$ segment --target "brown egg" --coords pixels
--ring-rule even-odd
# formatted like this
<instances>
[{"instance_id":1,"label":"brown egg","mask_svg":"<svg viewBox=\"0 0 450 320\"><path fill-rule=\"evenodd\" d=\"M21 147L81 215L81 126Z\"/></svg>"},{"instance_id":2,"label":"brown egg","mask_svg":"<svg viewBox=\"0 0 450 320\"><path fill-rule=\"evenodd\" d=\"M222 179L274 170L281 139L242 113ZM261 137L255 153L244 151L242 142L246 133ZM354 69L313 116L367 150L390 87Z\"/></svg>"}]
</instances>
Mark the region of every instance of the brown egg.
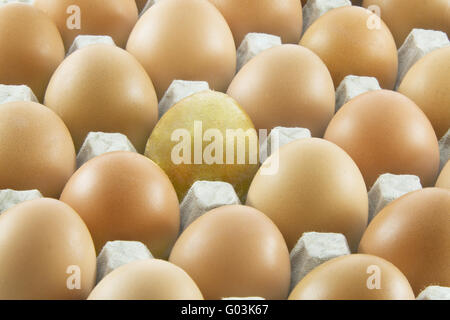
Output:
<instances>
[{"instance_id":1,"label":"brown egg","mask_svg":"<svg viewBox=\"0 0 450 320\"><path fill-rule=\"evenodd\" d=\"M381 258L371 255L357 254L338 257L330 260L315 268L300 281L289 296L289 300L414 300L415 297L409 282L399 269L391 263Z\"/></svg>"},{"instance_id":2,"label":"brown egg","mask_svg":"<svg viewBox=\"0 0 450 320\"><path fill-rule=\"evenodd\" d=\"M80 148L85 138L90 131L119 132L127 136L139 152L143 152L148 138L157 120L158 114L156 96L152 82L142 67L133 56L124 50L114 46L103 44L97 44L78 50L65 59L55 72L50 81L45 97L45 104L59 114L71 132L77 150Z\"/></svg>"},{"instance_id":3,"label":"brown egg","mask_svg":"<svg viewBox=\"0 0 450 320\"><path fill-rule=\"evenodd\" d=\"M42 101L47 85L51 76L54 71L64 58L64 48L62 40L57 28L53 22L43 13L29 5L13 3L1 6L0 11L0 83L8 85L27 85L31 88L38 99Z\"/></svg>"},{"instance_id":4,"label":"brown egg","mask_svg":"<svg viewBox=\"0 0 450 320\"><path fill-rule=\"evenodd\" d=\"M179 205L174 189L165 173L155 164L144 156L131 152L111 152L91 159L75 172L63 190L60 200L68 204L78 212L87 225L92 235L98 253L107 241L118 240L131 240L140 241L147 245L152 254L157 257L167 257L179 231Z\"/></svg>"},{"instance_id":5,"label":"brown egg","mask_svg":"<svg viewBox=\"0 0 450 320\"><path fill-rule=\"evenodd\" d=\"M436 183L436 187L450 189L450 162L449 160L442 170L438 178Z\"/></svg>"},{"instance_id":6,"label":"brown egg","mask_svg":"<svg viewBox=\"0 0 450 320\"><path fill-rule=\"evenodd\" d=\"M265 161L253 180L248 193L247 204L265 213L278 226L291 250L304 232L314 231L319 232L331 232L344 233L351 249L355 250L367 224L368 216L368 199L366 189L362 175L353 161L344 151L335 145L322 139L313 138L296 140L282 147Z\"/></svg>"},{"instance_id":7,"label":"brown egg","mask_svg":"<svg viewBox=\"0 0 450 320\"><path fill-rule=\"evenodd\" d=\"M125 47L129 35L138 18L138 12L135 0L122 0L118 1L104 0L35 0L33 5L46 13L56 24L62 36L66 50L68 50L76 36L81 35L106 35L111 36L117 45L121 47Z\"/></svg>"},{"instance_id":8,"label":"brown egg","mask_svg":"<svg viewBox=\"0 0 450 320\"><path fill-rule=\"evenodd\" d=\"M285 299L288 294L290 279L290 263L288 250L280 232L270 219L259 211L249 207L237 205L219 207L204 214L187 227L175 244L171 253L169 261L184 269L196 282L206 299L220 299L224 297L240 297L257 296L269 299Z\"/></svg>"},{"instance_id":9,"label":"brown egg","mask_svg":"<svg viewBox=\"0 0 450 320\"><path fill-rule=\"evenodd\" d=\"M325 134L324 138L336 144L345 150L354 160L363 174L367 187L370 188L381 174L387 173L398 174L412 174L420 177L422 185L429 186L433 184L437 176L439 164L439 151L437 138L429 121L424 114L413 101L396 92L385 90L378 90L363 94L351 100L340 109L330 123Z\"/></svg>"},{"instance_id":10,"label":"brown egg","mask_svg":"<svg viewBox=\"0 0 450 320\"><path fill-rule=\"evenodd\" d=\"M230 27L235 40L236 46L239 46L246 34L254 32L271 34L276 35L281 37L283 43L298 43L302 30L302 8L301 3L297 0L248 0L244 1L238 0L208 0L215 5L224 16Z\"/></svg>"},{"instance_id":11,"label":"brown egg","mask_svg":"<svg viewBox=\"0 0 450 320\"><path fill-rule=\"evenodd\" d=\"M37 189L45 196L58 198L65 184L75 170L76 163L74 146L69 131L62 121L55 113L44 106L37 103L24 101L7 103L0 105L0 169L0 189L7 189L24 190Z\"/></svg>"},{"instance_id":12,"label":"brown egg","mask_svg":"<svg viewBox=\"0 0 450 320\"><path fill-rule=\"evenodd\" d=\"M301 40L300 44L312 50L325 62L333 78L335 87L339 86L344 77L348 75L369 76L376 77L383 88L390 89L394 88L397 76L398 64L397 49L393 38L389 30L382 21L379 29L371 28L369 21L373 13L363 8L354 6L332 9L315 21L306 31Z\"/></svg>"},{"instance_id":13,"label":"brown egg","mask_svg":"<svg viewBox=\"0 0 450 320\"><path fill-rule=\"evenodd\" d=\"M402 81L398 91L413 100L424 112L432 124L439 140L447 132L450 127L450 46L432 52L421 59L410 69ZM450 1L449 3L449 11L450 9Z\"/></svg>"},{"instance_id":14,"label":"brown egg","mask_svg":"<svg viewBox=\"0 0 450 320\"><path fill-rule=\"evenodd\" d=\"M154 83L159 100L173 80L179 79L184 80L196 80L207 81L212 89L225 92L234 75L236 64L236 50L231 32L225 20L218 10L211 4L204 0L164 0L150 8L139 20L132 32L127 45L127 50L137 58L147 71Z\"/></svg>"},{"instance_id":15,"label":"brown egg","mask_svg":"<svg viewBox=\"0 0 450 320\"><path fill-rule=\"evenodd\" d=\"M331 76L327 68L317 55L308 49L297 45L283 45L268 50L258 55L244 66L233 80L227 92L232 97L237 100L249 115L257 129L265 129L270 130L275 126L296 127L302 127L310 129L313 135L322 137L325 130L335 111L335 92Z\"/></svg>"},{"instance_id":16,"label":"brown egg","mask_svg":"<svg viewBox=\"0 0 450 320\"><path fill-rule=\"evenodd\" d=\"M416 295L429 285L450 286L450 190L435 188L429 188L409 193L391 203L380 212L372 221L365 232L359 247L359 252L377 255L395 264L407 277Z\"/></svg>"},{"instance_id":17,"label":"brown egg","mask_svg":"<svg viewBox=\"0 0 450 320\"><path fill-rule=\"evenodd\" d=\"M202 294L197 286L185 271L178 267L166 261L155 259L131 262L116 269L103 278L92 291L87 300L203 300Z\"/></svg>"},{"instance_id":18,"label":"brown egg","mask_svg":"<svg viewBox=\"0 0 450 320\"><path fill-rule=\"evenodd\" d=\"M23 202L11 208L0 215L0 299L85 299L95 285L96 271L96 256L92 239L86 226L75 211L67 205L55 199L42 198Z\"/></svg>"},{"instance_id":19,"label":"brown egg","mask_svg":"<svg viewBox=\"0 0 450 320\"><path fill-rule=\"evenodd\" d=\"M402 45L408 34L415 28L437 30L441 30L450 35L450 5L448 0L434 0L430 1L416 0L397 0L393 1L387 0L363 0L363 7L377 6L381 14L381 18L387 25L391 31L396 41L398 48Z\"/></svg>"}]
</instances>

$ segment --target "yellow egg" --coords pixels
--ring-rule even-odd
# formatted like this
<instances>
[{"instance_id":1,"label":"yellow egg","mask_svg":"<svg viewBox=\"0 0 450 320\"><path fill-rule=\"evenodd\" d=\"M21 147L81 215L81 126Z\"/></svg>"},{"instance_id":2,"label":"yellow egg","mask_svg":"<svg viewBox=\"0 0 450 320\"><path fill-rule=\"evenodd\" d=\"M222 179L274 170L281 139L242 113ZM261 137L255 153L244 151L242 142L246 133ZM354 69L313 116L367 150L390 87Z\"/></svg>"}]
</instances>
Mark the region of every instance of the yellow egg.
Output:
<instances>
[{"instance_id":1,"label":"yellow egg","mask_svg":"<svg viewBox=\"0 0 450 320\"><path fill-rule=\"evenodd\" d=\"M150 137L147 144L145 154L163 169L170 178L181 201L188 190L196 180L223 181L232 184L242 200L245 196L249 185L258 167L258 138L251 120L238 104L230 97L222 93L210 91L205 91L190 96L182 100L169 109L157 124Z\"/></svg>"}]
</instances>

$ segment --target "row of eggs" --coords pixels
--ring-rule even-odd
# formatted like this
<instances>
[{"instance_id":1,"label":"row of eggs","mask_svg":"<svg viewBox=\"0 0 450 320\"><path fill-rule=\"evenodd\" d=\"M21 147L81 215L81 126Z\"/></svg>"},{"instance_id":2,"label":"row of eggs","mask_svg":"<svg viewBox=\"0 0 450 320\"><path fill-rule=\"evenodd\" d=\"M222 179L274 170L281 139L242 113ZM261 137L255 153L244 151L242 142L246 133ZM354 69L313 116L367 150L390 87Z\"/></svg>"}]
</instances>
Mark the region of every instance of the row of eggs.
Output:
<instances>
[{"instance_id":1,"label":"row of eggs","mask_svg":"<svg viewBox=\"0 0 450 320\"><path fill-rule=\"evenodd\" d=\"M345 234L353 251L359 247L360 252L374 254L393 262L407 277L416 294L428 284L449 285L448 265L449 191L442 189L427 189L408 196L386 210L367 230L367 190L379 174L386 172L417 174L425 186L433 186L438 172L439 154L436 135L442 135L412 101L401 94L386 90L365 94L353 100L334 116L334 88L346 71L328 71L325 57L302 46L286 45L265 52L250 62L234 78L235 48L231 34L219 13L203 0L165 0L147 12L135 27L127 46L132 55L119 48L103 45L92 46L73 53L61 64L57 57L52 67L45 72L41 57L21 58L20 53L55 54L59 45L40 34L52 29L50 20L31 7L12 5L0 8L0 23L21 23L30 27L22 37L0 36L0 54L9 55L3 61L21 61L7 64L0 74L4 83L28 83L50 110L36 103L19 102L2 105L0 114L1 164L1 188L38 189L46 196L58 198L63 202L47 199L24 203L3 214L0 220L0 261L9 261L0 267L0 278L6 280L0 294L4 298L85 298L92 289L95 280L95 256L107 240L126 239L143 241L157 258L166 258L186 271L189 277L163 262L154 262L152 268L168 270L171 279L178 279L177 292L187 291L184 298L256 295L276 299L287 297L290 273L288 251L304 231L340 232ZM201 120L206 128L271 128L278 125L307 127L317 136L335 143L319 139L299 140L279 150L280 169L275 176L266 177L257 173L258 165L194 165L176 166L170 161L171 131L181 127L191 128L193 119ZM200 219L179 237L179 201L193 182L200 179L229 181L249 207L225 207ZM75 155L88 131L122 132L126 134L140 152L144 151L154 162L139 154L119 152L95 158L75 172ZM213 89L228 90L228 96L218 92L202 92L177 103L157 124L157 102L171 81L177 78L208 81ZM437 51L420 73L410 75L411 81L429 79L431 88L423 92L433 99L448 101L442 69L448 68L448 48ZM395 267L374 257L352 255L350 264L366 261L380 264L387 274L385 298L409 298L413 295L408 283ZM361 64L369 75L377 75L383 87L389 88L397 69L395 42L384 67L377 69L372 61ZM139 278L131 281L127 272L124 279L103 283L93 291L93 298L125 297L114 295L118 282L127 280L137 285ZM66 288L67 265L79 265L83 271L81 291L71 291ZM353 17L363 23L369 14L360 8L345 8L344 18ZM319 269L309 286L333 287ZM393 43L387 29L382 29L386 43ZM13 47L14 40L36 48ZM295 290L299 296L311 289L303 282L304 289ZM435 73L425 77L431 63ZM442 111L435 119L442 119L445 115ZM145 264L135 264L134 272ZM150 272L146 266L141 272Z\"/></svg>"}]
</instances>

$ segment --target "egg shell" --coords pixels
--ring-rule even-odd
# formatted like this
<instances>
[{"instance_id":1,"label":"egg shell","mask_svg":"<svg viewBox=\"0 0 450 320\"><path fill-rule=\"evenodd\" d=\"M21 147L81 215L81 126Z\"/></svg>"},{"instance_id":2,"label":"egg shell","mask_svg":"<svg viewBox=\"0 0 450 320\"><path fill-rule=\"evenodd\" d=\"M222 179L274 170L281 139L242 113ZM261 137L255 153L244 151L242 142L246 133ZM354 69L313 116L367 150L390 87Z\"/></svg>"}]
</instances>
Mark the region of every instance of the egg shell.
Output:
<instances>
[{"instance_id":1,"label":"egg shell","mask_svg":"<svg viewBox=\"0 0 450 320\"><path fill-rule=\"evenodd\" d=\"M382 88L393 89L397 78L398 64L397 49L392 35L384 22L380 20L380 28L369 28L372 12L363 8L354 6L346 6L331 10L320 17L308 28L300 41L300 45L307 47L317 54L327 66L333 78L335 87L337 88L346 75L367 76L377 78Z\"/></svg>"},{"instance_id":2,"label":"egg shell","mask_svg":"<svg viewBox=\"0 0 450 320\"><path fill-rule=\"evenodd\" d=\"M116 269L103 278L92 291L87 300L203 300L202 294L197 286L187 273L180 268L163 260L153 259L131 262Z\"/></svg>"},{"instance_id":3,"label":"egg shell","mask_svg":"<svg viewBox=\"0 0 450 320\"><path fill-rule=\"evenodd\" d=\"M406 278L398 268L391 263L381 258L375 256L362 254L353 254L332 259L317 267L303 278L290 294L289 300L414 300L415 297L411 287ZM379 277L379 288L377 285L377 281L376 277Z\"/></svg>"},{"instance_id":4,"label":"egg shell","mask_svg":"<svg viewBox=\"0 0 450 320\"><path fill-rule=\"evenodd\" d=\"M355 251L368 221L368 198L363 178L355 163L341 148L327 141L315 138L296 140L282 147L265 161L253 180L248 193L246 204L264 212L278 226L291 250L303 233L312 231L342 233L346 236L351 249ZM276 169L273 174L265 174L262 169L271 165Z\"/></svg>"},{"instance_id":5,"label":"egg shell","mask_svg":"<svg viewBox=\"0 0 450 320\"><path fill-rule=\"evenodd\" d=\"M105 44L95 44L78 50L67 57L54 73L50 81L45 97L45 105L54 110L63 120L71 132L77 150L78 151L89 132L123 133L127 136L139 152L143 152L146 141L152 130L158 118L158 111L156 95L152 82L142 67L134 57L124 50L117 47Z\"/></svg>"},{"instance_id":6,"label":"egg shell","mask_svg":"<svg viewBox=\"0 0 450 320\"><path fill-rule=\"evenodd\" d=\"M248 62L235 77L229 87L227 93L241 105L251 118L256 128L270 130L276 126L309 128L314 136L322 137L329 122L334 114L335 104L335 91L331 76L327 68L317 55L308 49L297 45L286 44L265 51Z\"/></svg>"},{"instance_id":7,"label":"egg shell","mask_svg":"<svg viewBox=\"0 0 450 320\"><path fill-rule=\"evenodd\" d=\"M425 113L432 124L438 138L439 139L447 132L450 126L450 46L436 50L428 54L412 66L401 83L398 91L413 100L422 110Z\"/></svg>"},{"instance_id":8,"label":"egg shell","mask_svg":"<svg viewBox=\"0 0 450 320\"><path fill-rule=\"evenodd\" d=\"M131 33L126 49L135 56L147 71L154 83L158 97L160 100L173 80L184 80L207 81L212 89L225 92L234 75L236 66L236 49L231 32L225 20L218 10L211 4L204 0L165 0L153 6L141 17Z\"/></svg>"},{"instance_id":9,"label":"egg shell","mask_svg":"<svg viewBox=\"0 0 450 320\"><path fill-rule=\"evenodd\" d=\"M42 198L23 202L13 207L0 215L0 299L40 299L63 299L85 299L95 285L96 263L95 251L92 239L86 226L76 212L67 205L57 200L46 198ZM70 285L75 285L79 280L79 287L70 289Z\"/></svg>"},{"instance_id":10,"label":"egg shell","mask_svg":"<svg viewBox=\"0 0 450 320\"><path fill-rule=\"evenodd\" d=\"M227 95L219 92L211 91L202 91L187 97L178 102L167 111L156 125L147 143L145 155L154 161L165 171L173 183L180 202L194 182L200 180L229 182L233 186L240 199L244 199L251 181L259 166L258 155L258 138L252 122L246 113L236 101ZM237 137L227 138L227 130L236 133ZM231 149L233 142L235 151L233 155L228 155L227 148ZM216 134L208 140L204 139L207 132ZM243 163L237 162L240 154L245 156ZM222 150L222 158L210 156L212 159L208 159L210 154L219 155ZM244 141L245 147L238 147L240 141ZM181 137L175 134L181 130ZM227 156L232 160L227 163ZM215 147L213 153L211 145Z\"/></svg>"},{"instance_id":11,"label":"egg shell","mask_svg":"<svg viewBox=\"0 0 450 320\"><path fill-rule=\"evenodd\" d=\"M0 7L0 84L15 85L26 85L30 87L38 99L42 101L46 88L51 76L54 71L64 58L64 46L60 35L56 26L50 18L35 8L27 4L12 3Z\"/></svg>"},{"instance_id":12,"label":"egg shell","mask_svg":"<svg viewBox=\"0 0 450 320\"><path fill-rule=\"evenodd\" d=\"M336 144L346 151L354 160L363 174L367 187L370 188L375 182L379 175L386 173L399 174L409 174L419 176L423 186L430 186L434 183L437 176L439 165L439 148L437 139L429 120L413 101L399 93L387 90L378 90L365 93L351 100L340 109L330 123L326 131L324 138Z\"/></svg>"},{"instance_id":13,"label":"egg shell","mask_svg":"<svg viewBox=\"0 0 450 320\"><path fill-rule=\"evenodd\" d=\"M178 239L172 250L169 261L185 270L196 282L206 299L220 299L224 297L238 297L259 296L268 299L285 299L288 294L290 279L290 268L289 253L281 233L269 218L259 211L250 207L238 205L232 205L216 208L206 213L188 226Z\"/></svg>"},{"instance_id":14,"label":"egg shell","mask_svg":"<svg viewBox=\"0 0 450 320\"><path fill-rule=\"evenodd\" d=\"M0 105L0 169L0 189L28 190L37 189L45 196L58 198L65 184L75 170L76 165L75 150L69 131L62 121L55 113L44 106L34 102L23 101L21 102L11 102Z\"/></svg>"},{"instance_id":15,"label":"egg shell","mask_svg":"<svg viewBox=\"0 0 450 320\"><path fill-rule=\"evenodd\" d=\"M359 252L376 255L390 261L402 271L408 279L416 295L430 285L450 286L450 226L450 190L435 188L427 188L422 190L409 193L389 204L374 218L363 235L359 248Z\"/></svg>"},{"instance_id":16,"label":"egg shell","mask_svg":"<svg viewBox=\"0 0 450 320\"><path fill-rule=\"evenodd\" d=\"M450 34L450 9L448 0L435 0L431 1L415 0L397 0L393 1L387 0L363 0L363 7L377 6L381 15L381 19L385 22L391 31L396 41L398 47L400 47L412 29L417 28L435 30L440 30Z\"/></svg>"},{"instance_id":17,"label":"egg shell","mask_svg":"<svg viewBox=\"0 0 450 320\"><path fill-rule=\"evenodd\" d=\"M138 18L138 12L135 0L122 0L118 1L104 0L34 0L34 6L44 12L55 22L61 34L64 41L65 49L68 50L76 36L83 34L86 35L107 35L112 37L117 45L121 47L125 47L128 37Z\"/></svg>"},{"instance_id":18,"label":"egg shell","mask_svg":"<svg viewBox=\"0 0 450 320\"><path fill-rule=\"evenodd\" d=\"M275 1L269 0L208 0L216 6L223 15L229 25L234 36L236 46L239 46L246 34L254 32L271 34L282 37L283 43L298 43L302 30L302 8L301 3L297 0L279 0Z\"/></svg>"},{"instance_id":19,"label":"egg shell","mask_svg":"<svg viewBox=\"0 0 450 320\"><path fill-rule=\"evenodd\" d=\"M107 241L118 240L130 240L143 242L155 257L167 257L170 250L178 234L180 221L178 201L174 189L165 173L155 164L145 157L134 152L118 151L98 156L87 162L79 169L75 173L68 182L61 195L61 201L68 204L78 212L87 225L92 235L98 253Z\"/></svg>"},{"instance_id":20,"label":"egg shell","mask_svg":"<svg viewBox=\"0 0 450 320\"><path fill-rule=\"evenodd\" d=\"M449 160L442 170L438 178L436 183L436 187L450 189L450 162Z\"/></svg>"}]
</instances>

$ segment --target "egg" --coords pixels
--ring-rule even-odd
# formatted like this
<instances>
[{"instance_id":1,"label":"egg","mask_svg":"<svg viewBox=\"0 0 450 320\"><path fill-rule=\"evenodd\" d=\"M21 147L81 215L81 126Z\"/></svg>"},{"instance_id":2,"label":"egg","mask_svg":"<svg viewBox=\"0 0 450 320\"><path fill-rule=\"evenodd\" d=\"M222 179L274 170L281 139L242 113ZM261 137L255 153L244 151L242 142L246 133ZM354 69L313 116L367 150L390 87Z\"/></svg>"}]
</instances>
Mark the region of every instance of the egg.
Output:
<instances>
[{"instance_id":1,"label":"egg","mask_svg":"<svg viewBox=\"0 0 450 320\"><path fill-rule=\"evenodd\" d=\"M258 155L258 138L252 122L248 116L235 100L222 93L211 91L204 91L192 95L178 102L167 111L157 124L148 140L145 155L151 159L163 169L170 178L181 202L193 183L199 180L229 182L234 188L239 198L244 199L251 181L259 166Z\"/></svg>"},{"instance_id":2,"label":"egg","mask_svg":"<svg viewBox=\"0 0 450 320\"><path fill-rule=\"evenodd\" d=\"M447 161L447 163L442 170L438 178L436 183L436 187L450 189L450 161Z\"/></svg>"},{"instance_id":3,"label":"egg","mask_svg":"<svg viewBox=\"0 0 450 320\"><path fill-rule=\"evenodd\" d=\"M359 170L351 158L339 147L327 141L316 138L309 138L296 140L282 147L265 161L253 180L248 193L246 204L263 212L272 219L282 233L290 251L303 233L311 231L344 233L350 246L355 251L367 224L368 216L368 198L363 178Z\"/></svg>"},{"instance_id":4,"label":"egg","mask_svg":"<svg viewBox=\"0 0 450 320\"><path fill-rule=\"evenodd\" d=\"M310 49L318 55L327 66L333 78L336 89L346 75L368 76L376 77L382 88L393 89L397 78L398 64L397 50L395 42L387 26L381 20L379 28L372 28L368 21L374 13L363 8L354 6L347 6L330 10L315 21L306 31L299 44Z\"/></svg>"},{"instance_id":5,"label":"egg","mask_svg":"<svg viewBox=\"0 0 450 320\"><path fill-rule=\"evenodd\" d=\"M57 28L51 19L35 8L25 4L11 3L0 7L0 83L8 85L26 85L30 87L38 99L42 101L46 88L51 76L54 71L64 58L64 48L62 40Z\"/></svg>"},{"instance_id":6,"label":"egg","mask_svg":"<svg viewBox=\"0 0 450 320\"><path fill-rule=\"evenodd\" d=\"M354 160L363 174L367 187L370 188L375 182L379 175L386 173L399 174L410 174L419 176L422 185L427 186L434 184L439 169L439 150L437 138L429 121L425 115L413 101L399 93L386 90L376 90L361 95L351 100L342 107L331 121L326 131L324 138L336 144L345 150Z\"/></svg>"},{"instance_id":7,"label":"egg","mask_svg":"<svg viewBox=\"0 0 450 320\"><path fill-rule=\"evenodd\" d=\"M281 37L283 43L298 43L302 30L302 8L301 3L297 0L279 0L275 1L269 0L248 0L244 1L238 0L208 0L218 8L225 18L229 25L233 34L235 40L236 46L239 46L246 34L256 32L276 35Z\"/></svg>"},{"instance_id":8,"label":"egg","mask_svg":"<svg viewBox=\"0 0 450 320\"><path fill-rule=\"evenodd\" d=\"M34 102L11 102L0 105L0 169L0 189L28 190L37 189L45 196L58 198L65 184L75 170L76 162L74 146L69 131L62 121L55 113L44 106Z\"/></svg>"},{"instance_id":9,"label":"egg","mask_svg":"<svg viewBox=\"0 0 450 320\"><path fill-rule=\"evenodd\" d=\"M67 205L57 200L44 198L24 202L13 207L0 215L0 299L26 299L55 299L59 300L72 299L85 299L95 284L96 270L96 256L92 239L86 226L76 212Z\"/></svg>"},{"instance_id":10,"label":"egg","mask_svg":"<svg viewBox=\"0 0 450 320\"><path fill-rule=\"evenodd\" d=\"M81 35L106 35L111 36L116 44L121 47L125 47L129 35L138 18L138 11L136 5L135 0L122 0L118 1L102 0L34 0L34 6L46 13L56 24L62 36L66 50L68 50L76 36Z\"/></svg>"},{"instance_id":11,"label":"egg","mask_svg":"<svg viewBox=\"0 0 450 320\"><path fill-rule=\"evenodd\" d=\"M359 252L376 255L393 263L403 272L408 279L416 295L429 285L450 286L450 237L450 190L435 188L427 188L422 190L409 193L389 204L373 219L364 234L359 247Z\"/></svg>"},{"instance_id":12,"label":"egg","mask_svg":"<svg viewBox=\"0 0 450 320\"><path fill-rule=\"evenodd\" d=\"M381 258L372 255L360 254L353 254L334 258L324 263L314 269L301 280L290 294L289 300L414 300L415 297L409 282L399 269L391 263Z\"/></svg>"},{"instance_id":13,"label":"egg","mask_svg":"<svg viewBox=\"0 0 450 320\"><path fill-rule=\"evenodd\" d=\"M413 100L424 112L430 120L439 139L447 132L450 127L450 46L436 50L428 54L413 65L404 78L399 86L398 91Z\"/></svg>"},{"instance_id":14,"label":"egg","mask_svg":"<svg viewBox=\"0 0 450 320\"><path fill-rule=\"evenodd\" d=\"M225 20L218 10L206 0L165 0L153 6L141 17L131 33L126 49L135 56L147 71L154 83L159 100L173 80L196 80L207 81L212 89L225 92L234 75L236 66L236 50L231 32Z\"/></svg>"},{"instance_id":15,"label":"egg","mask_svg":"<svg viewBox=\"0 0 450 320\"><path fill-rule=\"evenodd\" d=\"M149 259L147 260L135 261L124 265L114 270L103 278L92 291L87 300L203 300L202 294L197 286L187 273L180 268L166 261L155 259Z\"/></svg>"},{"instance_id":16,"label":"egg","mask_svg":"<svg viewBox=\"0 0 450 320\"><path fill-rule=\"evenodd\" d=\"M190 275L199 287L206 299L220 299L224 297L239 297L256 296L268 299L285 299L288 294L290 279L290 263L288 249L280 232L271 220L260 211L246 206L238 205L228 205L211 210L198 218L184 230L176 242L169 257L169 261L180 267Z\"/></svg>"},{"instance_id":17,"label":"egg","mask_svg":"<svg viewBox=\"0 0 450 320\"><path fill-rule=\"evenodd\" d=\"M362 3L362 0L351 0L351 3L354 5L358 5L359 7ZM305 6L308 1L309 0L301 0L302 6Z\"/></svg>"},{"instance_id":18,"label":"egg","mask_svg":"<svg viewBox=\"0 0 450 320\"><path fill-rule=\"evenodd\" d=\"M415 0L397 0L393 1L385 0L363 0L363 7L377 6L381 15L381 19L385 22L391 31L396 41L398 48L402 45L408 34L415 28L435 30L440 30L450 34L450 6L448 0L435 0L431 1Z\"/></svg>"},{"instance_id":19,"label":"egg","mask_svg":"<svg viewBox=\"0 0 450 320\"><path fill-rule=\"evenodd\" d=\"M314 136L322 137L329 122L334 114L335 106L335 92L332 78L327 68L317 55L308 49L300 46L287 44L270 49L258 55L244 66L232 81L227 93L241 105L251 118L256 128L269 130L277 126L308 128Z\"/></svg>"},{"instance_id":20,"label":"egg","mask_svg":"<svg viewBox=\"0 0 450 320\"><path fill-rule=\"evenodd\" d=\"M167 257L170 250L178 234L180 221L178 201L174 189L165 173L155 164L145 157L133 152L118 151L109 153L93 158L76 171L67 183L63 191L60 199L76 210L85 222L92 235L97 252L99 252L107 241L118 240L133 240L143 242L155 257Z\"/></svg>"},{"instance_id":21,"label":"egg","mask_svg":"<svg viewBox=\"0 0 450 320\"><path fill-rule=\"evenodd\" d=\"M66 58L52 76L45 97L44 104L55 111L63 120L71 132L77 150L79 149L88 133L92 131L111 132L118 132L126 135L139 152L143 152L147 140L158 118L157 100L152 81L137 60L130 54L124 50L114 46L105 44L96 44L78 50Z\"/></svg>"}]
</instances>

